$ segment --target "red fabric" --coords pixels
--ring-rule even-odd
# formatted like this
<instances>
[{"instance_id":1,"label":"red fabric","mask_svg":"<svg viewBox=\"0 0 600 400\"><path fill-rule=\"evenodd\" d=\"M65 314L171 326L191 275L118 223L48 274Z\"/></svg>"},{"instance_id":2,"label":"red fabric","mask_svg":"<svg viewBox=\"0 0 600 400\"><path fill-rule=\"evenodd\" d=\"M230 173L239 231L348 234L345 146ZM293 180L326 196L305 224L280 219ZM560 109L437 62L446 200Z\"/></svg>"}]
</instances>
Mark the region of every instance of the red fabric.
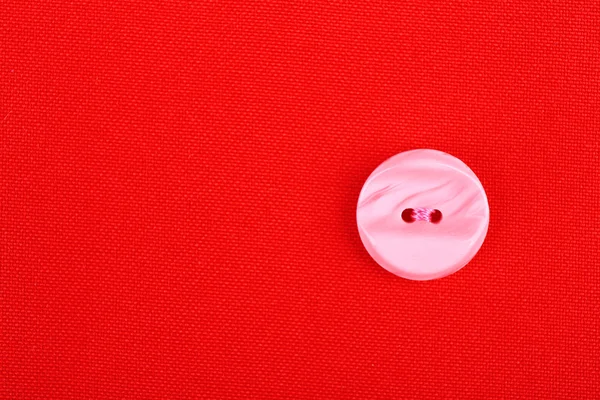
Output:
<instances>
[{"instance_id":1,"label":"red fabric","mask_svg":"<svg viewBox=\"0 0 600 400\"><path fill-rule=\"evenodd\" d=\"M533 2L340 2L325 4L301 2L173 2L6 1L0 5L0 237L2 337L0 394L3 399L248 398L266 399L501 398L600 398L599 140L600 124L600 7L595 1ZM491 210L490 230L481 251L466 268L447 278L422 284L397 278L376 265L362 247L355 225L355 204L364 179L385 158L411 148L435 148L458 156L476 172L488 193Z\"/></svg>"}]
</instances>

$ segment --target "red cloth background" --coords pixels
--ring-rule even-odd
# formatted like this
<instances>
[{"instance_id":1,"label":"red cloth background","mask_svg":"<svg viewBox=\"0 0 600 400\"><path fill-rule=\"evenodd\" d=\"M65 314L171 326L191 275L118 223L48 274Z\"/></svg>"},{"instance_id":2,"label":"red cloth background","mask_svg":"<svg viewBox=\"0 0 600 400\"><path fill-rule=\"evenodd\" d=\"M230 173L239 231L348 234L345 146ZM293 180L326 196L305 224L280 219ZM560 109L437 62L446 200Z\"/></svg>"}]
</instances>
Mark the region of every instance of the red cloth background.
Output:
<instances>
[{"instance_id":1,"label":"red cloth background","mask_svg":"<svg viewBox=\"0 0 600 400\"><path fill-rule=\"evenodd\" d=\"M599 139L600 131L600 7L597 2L402 1L349 3L193 2L6 1L0 7L0 234L2 335L0 392L2 399L249 398L265 399L528 398L600 399ZM481 251L467 267L446 279L423 283L402 280L375 265L361 245L355 225L355 204L364 179L385 158L411 148L436 148L460 157L477 173L488 193L491 210L490 230Z\"/></svg>"}]
</instances>

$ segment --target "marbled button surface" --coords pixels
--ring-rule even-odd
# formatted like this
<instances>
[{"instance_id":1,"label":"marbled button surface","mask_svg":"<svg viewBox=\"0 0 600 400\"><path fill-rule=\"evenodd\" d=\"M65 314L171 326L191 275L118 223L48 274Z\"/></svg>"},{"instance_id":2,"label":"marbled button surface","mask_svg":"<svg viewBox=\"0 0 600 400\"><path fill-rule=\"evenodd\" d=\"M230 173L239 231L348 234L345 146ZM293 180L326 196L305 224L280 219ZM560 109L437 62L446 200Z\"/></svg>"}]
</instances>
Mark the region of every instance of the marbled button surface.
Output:
<instances>
[{"instance_id":1,"label":"marbled button surface","mask_svg":"<svg viewBox=\"0 0 600 400\"><path fill-rule=\"evenodd\" d=\"M387 270L399 276L414 280L429 280L443 277L459 270L473 258L480 248L486 236L489 220L489 206L485 192L479 180L470 168L460 160L446 153L434 150L421 149L403 152L385 161L373 171L365 183L359 197L357 208L357 223L360 236L365 247L374 260ZM421 220L410 222L403 220L402 214L405 209L428 209L441 211L441 219L437 223Z\"/></svg>"}]
</instances>

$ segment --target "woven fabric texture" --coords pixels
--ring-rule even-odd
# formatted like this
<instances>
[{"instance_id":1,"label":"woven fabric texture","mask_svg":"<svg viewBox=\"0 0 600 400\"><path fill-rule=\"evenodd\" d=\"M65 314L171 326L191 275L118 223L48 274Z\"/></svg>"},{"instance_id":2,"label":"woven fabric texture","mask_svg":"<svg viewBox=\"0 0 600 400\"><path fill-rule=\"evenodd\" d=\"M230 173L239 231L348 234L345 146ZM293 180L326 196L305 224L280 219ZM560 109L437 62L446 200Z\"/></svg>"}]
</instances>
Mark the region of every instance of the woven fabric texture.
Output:
<instances>
[{"instance_id":1,"label":"woven fabric texture","mask_svg":"<svg viewBox=\"0 0 600 400\"><path fill-rule=\"evenodd\" d=\"M489 1L305 2L203 1L133 2L5 0L0 6L0 399L429 399L600 399L600 166L600 3L593 1ZM364 180L381 161L414 147L446 151L469 164L486 188L491 210L490 230L482 249L469 265L451 277L429 282L412 282L395 277L375 264L361 245L355 222L355 205Z\"/></svg>"}]
</instances>

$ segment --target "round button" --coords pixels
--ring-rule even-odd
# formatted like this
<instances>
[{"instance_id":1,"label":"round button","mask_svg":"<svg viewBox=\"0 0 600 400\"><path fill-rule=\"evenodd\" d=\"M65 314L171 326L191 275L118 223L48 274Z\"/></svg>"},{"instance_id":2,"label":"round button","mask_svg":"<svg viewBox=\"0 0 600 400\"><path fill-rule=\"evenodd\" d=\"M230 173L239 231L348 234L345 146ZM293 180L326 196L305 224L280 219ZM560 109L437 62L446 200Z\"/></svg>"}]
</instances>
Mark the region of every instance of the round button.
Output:
<instances>
[{"instance_id":1,"label":"round button","mask_svg":"<svg viewBox=\"0 0 600 400\"><path fill-rule=\"evenodd\" d=\"M360 194L357 207L357 221L359 233L364 246L375 261L389 271L404 278L415 280L429 280L444 277L461 269L475 256L485 239L489 222L489 206L483 186L470 168L460 160L446 153L434 150L421 149L403 152L385 161L374 170L365 183Z\"/></svg>"}]
</instances>

